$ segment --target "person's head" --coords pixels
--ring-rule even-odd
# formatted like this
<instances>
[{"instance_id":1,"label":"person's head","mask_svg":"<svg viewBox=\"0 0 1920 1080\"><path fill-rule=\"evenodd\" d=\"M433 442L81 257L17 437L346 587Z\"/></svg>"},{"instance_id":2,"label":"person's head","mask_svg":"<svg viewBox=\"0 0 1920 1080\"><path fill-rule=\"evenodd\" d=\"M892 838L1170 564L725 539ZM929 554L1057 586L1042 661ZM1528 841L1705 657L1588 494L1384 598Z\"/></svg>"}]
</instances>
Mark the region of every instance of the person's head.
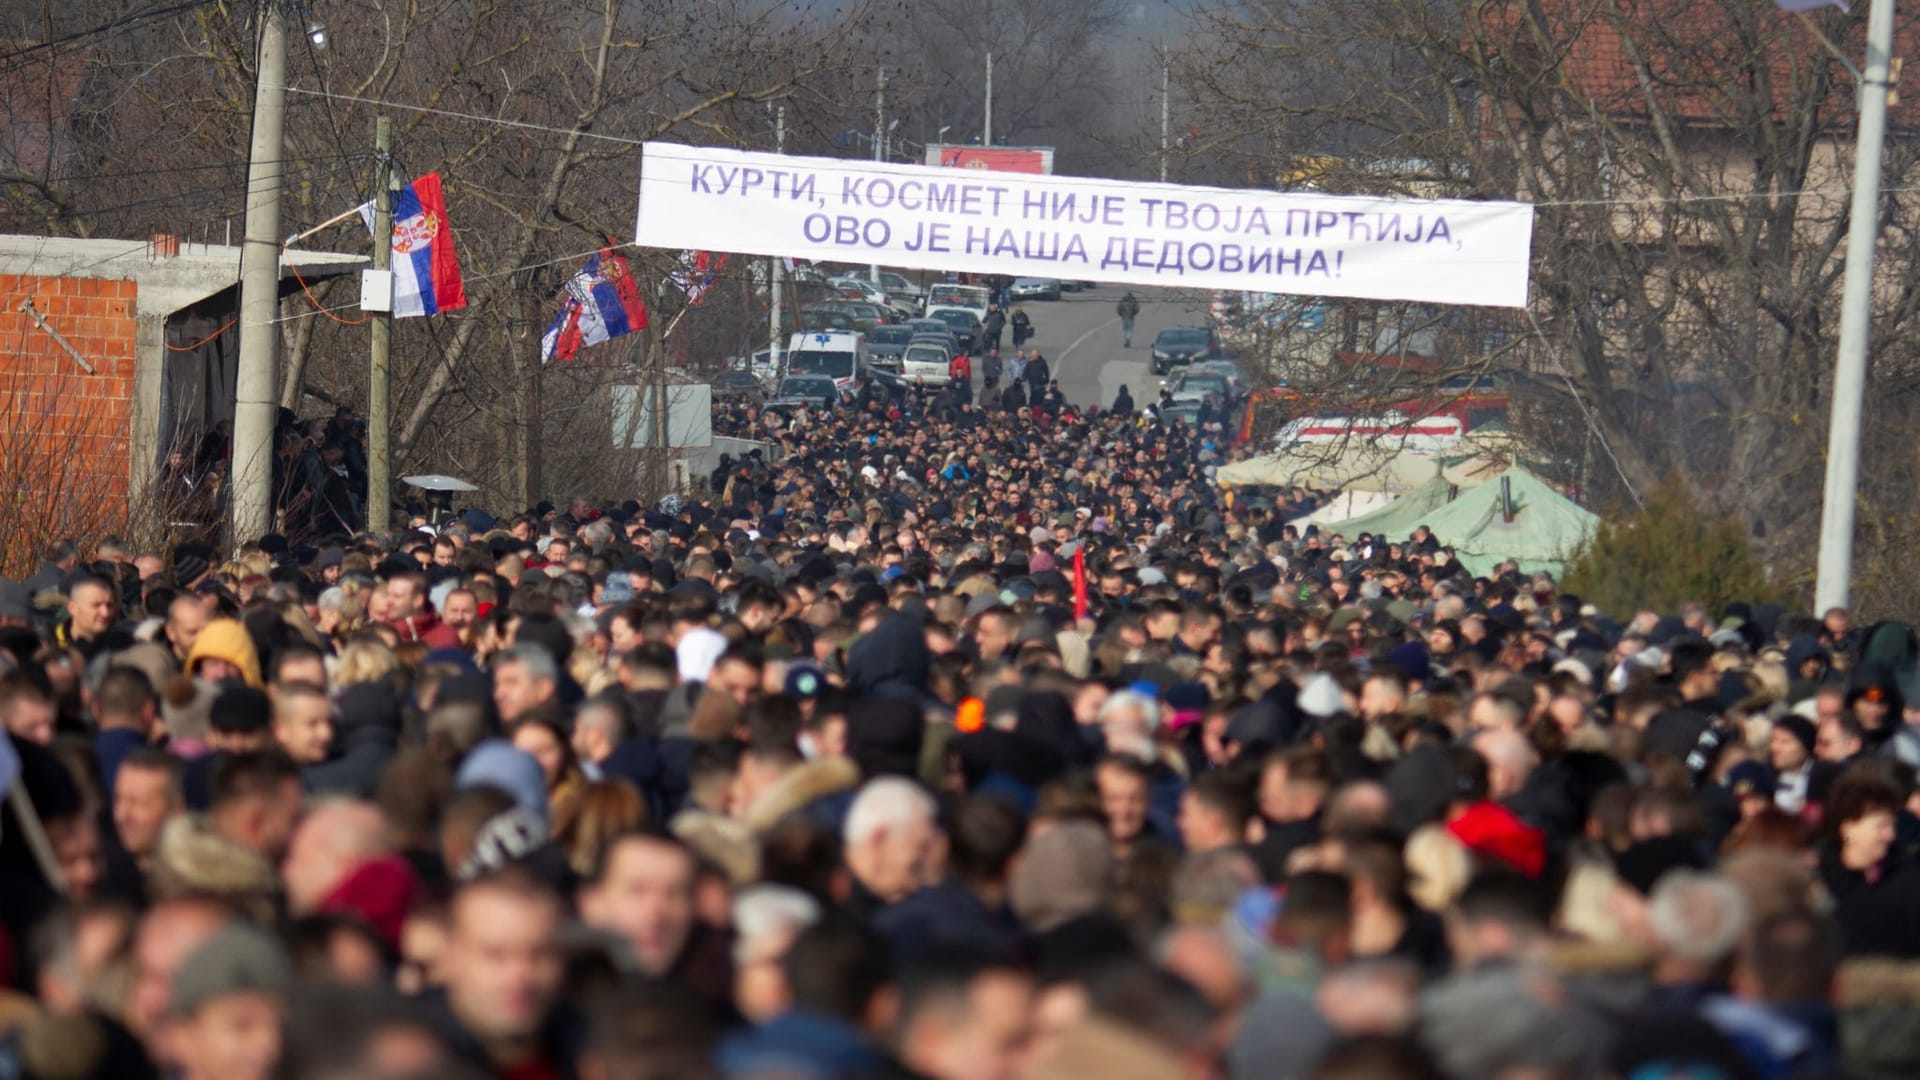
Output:
<instances>
[{"instance_id":1,"label":"person's head","mask_svg":"<svg viewBox=\"0 0 1920 1080\"><path fill-rule=\"evenodd\" d=\"M339 798L320 801L310 808L293 834L281 870L289 907L296 916L315 912L355 869L372 859L390 854L393 850L389 827L380 809L372 803Z\"/></svg>"},{"instance_id":2,"label":"person's head","mask_svg":"<svg viewBox=\"0 0 1920 1080\"><path fill-rule=\"evenodd\" d=\"M396 573L387 580L384 587L387 599L387 618L396 622L408 619L420 613L425 599L424 580L414 573Z\"/></svg>"},{"instance_id":3,"label":"person's head","mask_svg":"<svg viewBox=\"0 0 1920 1080\"><path fill-rule=\"evenodd\" d=\"M881 1018L880 993L887 986L891 964L887 943L859 920L838 911L829 913L799 932L781 960L793 1007L839 1019L871 1032Z\"/></svg>"},{"instance_id":4,"label":"person's head","mask_svg":"<svg viewBox=\"0 0 1920 1080\"><path fill-rule=\"evenodd\" d=\"M1447 921L1448 940L1457 967L1464 971L1492 962L1526 956L1536 948L1547 933L1546 899L1537 884L1518 873L1500 868L1478 873L1465 887Z\"/></svg>"},{"instance_id":5,"label":"person's head","mask_svg":"<svg viewBox=\"0 0 1920 1080\"><path fill-rule=\"evenodd\" d=\"M869 781L860 791L849 809L844 828L845 859L856 880L877 897L886 903L902 899L926 883L928 863L936 838L936 805L931 795L916 783L899 777L883 777Z\"/></svg>"},{"instance_id":6,"label":"person's head","mask_svg":"<svg viewBox=\"0 0 1920 1080\"><path fill-rule=\"evenodd\" d=\"M1768 738L1768 757L1776 773L1789 773L1800 769L1810 761L1818 738L1818 730L1814 724L1800 717L1788 714L1775 722Z\"/></svg>"},{"instance_id":7,"label":"person's head","mask_svg":"<svg viewBox=\"0 0 1920 1080\"><path fill-rule=\"evenodd\" d=\"M1782 1005L1830 1001L1843 949L1832 921L1798 906L1762 919L1740 945L1731 982L1734 993L1747 1000Z\"/></svg>"},{"instance_id":8,"label":"person's head","mask_svg":"<svg viewBox=\"0 0 1920 1080\"><path fill-rule=\"evenodd\" d=\"M152 684L145 674L129 667L115 667L109 669L93 696L93 709L96 722L101 729L119 729L132 731L148 739L159 713L159 700Z\"/></svg>"},{"instance_id":9,"label":"person's head","mask_svg":"<svg viewBox=\"0 0 1920 1080\"><path fill-rule=\"evenodd\" d=\"M1034 988L1031 977L1004 961L967 953L943 950L924 955L906 970L899 983L899 1012L894 1043L900 1062L915 1074L934 1080L1010 1080L1021 1071L1032 1026Z\"/></svg>"},{"instance_id":10,"label":"person's head","mask_svg":"<svg viewBox=\"0 0 1920 1080\"><path fill-rule=\"evenodd\" d=\"M1473 730L1501 729L1518 730L1525 721L1525 711L1519 703L1507 695L1491 691L1485 691L1475 695L1470 701L1467 710L1467 726Z\"/></svg>"},{"instance_id":11,"label":"person's head","mask_svg":"<svg viewBox=\"0 0 1920 1080\"><path fill-rule=\"evenodd\" d=\"M734 648L722 655L715 663L709 675L708 683L710 687L728 695L742 708L750 706L758 697L761 689L763 666L759 658L753 651Z\"/></svg>"},{"instance_id":12,"label":"person's head","mask_svg":"<svg viewBox=\"0 0 1920 1080\"><path fill-rule=\"evenodd\" d=\"M1716 979L1749 928L1748 901L1742 888L1726 877L1682 868L1670 871L1659 879L1650 897L1647 921L1668 974L1682 973L1696 980Z\"/></svg>"},{"instance_id":13,"label":"person's head","mask_svg":"<svg viewBox=\"0 0 1920 1080\"><path fill-rule=\"evenodd\" d=\"M1510 728L1493 728L1480 730L1472 739L1473 749L1486 761L1489 781L1489 797L1501 801L1519 793L1528 781L1538 761L1538 756L1526 738L1518 730Z\"/></svg>"},{"instance_id":14,"label":"person's head","mask_svg":"<svg viewBox=\"0 0 1920 1080\"><path fill-rule=\"evenodd\" d=\"M1146 766L1134 757L1126 755L1109 755L1098 764L1095 771L1096 785L1109 832L1117 846L1124 848L1138 839L1146 828L1149 805L1149 776Z\"/></svg>"},{"instance_id":15,"label":"person's head","mask_svg":"<svg viewBox=\"0 0 1920 1080\"><path fill-rule=\"evenodd\" d=\"M493 697L502 722L510 726L532 711L556 700L559 681L559 671L552 654L540 645L524 644L507 649L496 658L493 673Z\"/></svg>"},{"instance_id":16,"label":"person's head","mask_svg":"<svg viewBox=\"0 0 1920 1080\"><path fill-rule=\"evenodd\" d=\"M44 746L53 743L57 706L51 684L35 670L16 670L0 675L0 724L11 737Z\"/></svg>"},{"instance_id":17,"label":"person's head","mask_svg":"<svg viewBox=\"0 0 1920 1080\"><path fill-rule=\"evenodd\" d=\"M579 895L580 914L589 925L612 932L626 942L641 970L651 977L664 977L680 959L694 927L697 863L692 853L679 839L663 834L636 830L616 838L608 843L592 876Z\"/></svg>"},{"instance_id":18,"label":"person's head","mask_svg":"<svg viewBox=\"0 0 1920 1080\"><path fill-rule=\"evenodd\" d=\"M122 848L137 861L145 860L156 851L164 825L184 809L182 782L183 766L181 759L158 749L142 749L123 759L115 778L111 816Z\"/></svg>"},{"instance_id":19,"label":"person's head","mask_svg":"<svg viewBox=\"0 0 1920 1080\"><path fill-rule=\"evenodd\" d=\"M539 878L521 869L506 869L471 881L460 887L451 904L447 937L441 957L448 1005L458 1022L502 1065L519 1063L500 1059L500 1055L523 1056L538 1037L560 993L565 972L560 937L566 912L560 898Z\"/></svg>"},{"instance_id":20,"label":"person's head","mask_svg":"<svg viewBox=\"0 0 1920 1080\"><path fill-rule=\"evenodd\" d=\"M98 637L111 627L118 616L118 592L110 582L98 577L86 576L71 585L67 607L70 634L74 640L86 640Z\"/></svg>"},{"instance_id":21,"label":"person's head","mask_svg":"<svg viewBox=\"0 0 1920 1080\"><path fill-rule=\"evenodd\" d=\"M1895 838L1895 819L1904 802L1898 789L1880 775L1868 769L1856 769L1843 774L1829 790L1824 808L1823 824L1843 866L1858 873L1873 870L1884 862Z\"/></svg>"},{"instance_id":22,"label":"person's head","mask_svg":"<svg viewBox=\"0 0 1920 1080\"><path fill-rule=\"evenodd\" d=\"M1179 824L1183 842L1189 852L1202 852L1231 847L1244 842L1247 823L1253 813L1253 800L1239 777L1224 770L1214 770L1200 774L1182 795Z\"/></svg>"},{"instance_id":23,"label":"person's head","mask_svg":"<svg viewBox=\"0 0 1920 1080\"><path fill-rule=\"evenodd\" d=\"M1309 820L1321 812L1333 785L1333 771L1325 753L1313 747L1292 747L1269 754L1262 767L1258 791L1259 811L1270 821L1281 824Z\"/></svg>"},{"instance_id":24,"label":"person's head","mask_svg":"<svg viewBox=\"0 0 1920 1080\"><path fill-rule=\"evenodd\" d=\"M333 705L324 687L311 683L289 683L275 687L272 693L272 730L275 743L296 762L304 766L321 763L327 759L333 738Z\"/></svg>"},{"instance_id":25,"label":"person's head","mask_svg":"<svg viewBox=\"0 0 1920 1080\"><path fill-rule=\"evenodd\" d=\"M577 711L570 741L577 760L597 764L605 761L631 733L631 714L626 698L617 694L607 694L588 700Z\"/></svg>"},{"instance_id":26,"label":"person's head","mask_svg":"<svg viewBox=\"0 0 1920 1080\"><path fill-rule=\"evenodd\" d=\"M297 683L303 683L325 688L330 682L325 655L317 648L304 642L295 641L282 645L275 651L268 674L269 686L276 687Z\"/></svg>"},{"instance_id":27,"label":"person's head","mask_svg":"<svg viewBox=\"0 0 1920 1080\"><path fill-rule=\"evenodd\" d=\"M735 1005L750 1022L760 1022L782 1013L792 1005L782 966L783 957L800 932L821 919L820 903L806 892L786 885L759 884L746 887L733 898L732 913L734 932Z\"/></svg>"},{"instance_id":28,"label":"person's head","mask_svg":"<svg viewBox=\"0 0 1920 1080\"><path fill-rule=\"evenodd\" d=\"M163 631L177 662L184 664L191 652L200 632L204 629L210 617L206 604L198 595L184 594L175 598L169 605Z\"/></svg>"},{"instance_id":29,"label":"person's head","mask_svg":"<svg viewBox=\"0 0 1920 1080\"><path fill-rule=\"evenodd\" d=\"M463 635L479 620L479 604L475 593L467 589L461 588L454 590L447 595L441 614L442 622Z\"/></svg>"},{"instance_id":30,"label":"person's head","mask_svg":"<svg viewBox=\"0 0 1920 1080\"><path fill-rule=\"evenodd\" d=\"M233 754L221 760L213 769L209 819L215 832L276 864L283 858L304 802L300 766L283 751L273 749Z\"/></svg>"},{"instance_id":31,"label":"person's head","mask_svg":"<svg viewBox=\"0 0 1920 1080\"><path fill-rule=\"evenodd\" d=\"M132 952L132 979L124 1018L129 1029L146 1044L150 1055L160 1064L171 1064L173 1059L168 1046L166 1024L173 1011L174 980L189 955L235 920L232 910L214 900L194 895L158 901L145 912L136 931Z\"/></svg>"},{"instance_id":32,"label":"person's head","mask_svg":"<svg viewBox=\"0 0 1920 1080\"><path fill-rule=\"evenodd\" d=\"M1858 719L1850 714L1841 714L1821 720L1818 724L1815 746L1815 755L1819 760L1832 764L1844 764L1860 754L1864 746L1865 733Z\"/></svg>"},{"instance_id":33,"label":"person's head","mask_svg":"<svg viewBox=\"0 0 1920 1080\"><path fill-rule=\"evenodd\" d=\"M530 755L540 764L543 775L549 788L557 786L574 768L574 762L567 738L557 722L541 716L535 716L522 719L513 730L511 740L514 746Z\"/></svg>"},{"instance_id":34,"label":"person's head","mask_svg":"<svg viewBox=\"0 0 1920 1080\"><path fill-rule=\"evenodd\" d=\"M189 953L175 975L167 1039L182 1080L268 1080L276 1074L283 1047L283 1033L294 976L292 965L280 943L266 932L233 923Z\"/></svg>"}]
</instances>

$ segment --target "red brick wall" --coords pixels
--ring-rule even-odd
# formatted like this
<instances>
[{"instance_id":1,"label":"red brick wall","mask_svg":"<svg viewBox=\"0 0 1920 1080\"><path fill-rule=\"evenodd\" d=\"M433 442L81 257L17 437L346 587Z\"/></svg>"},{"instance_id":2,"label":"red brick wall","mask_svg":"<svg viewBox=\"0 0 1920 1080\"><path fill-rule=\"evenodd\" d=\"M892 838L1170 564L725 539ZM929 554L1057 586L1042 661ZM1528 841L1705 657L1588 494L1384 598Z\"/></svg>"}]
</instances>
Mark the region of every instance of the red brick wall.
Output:
<instances>
[{"instance_id":1,"label":"red brick wall","mask_svg":"<svg viewBox=\"0 0 1920 1080\"><path fill-rule=\"evenodd\" d=\"M0 275L0 574L15 575L32 569L34 550L58 535L82 539L126 530L135 351L135 282L129 281ZM25 299L95 368L89 375L60 344L18 308Z\"/></svg>"}]
</instances>

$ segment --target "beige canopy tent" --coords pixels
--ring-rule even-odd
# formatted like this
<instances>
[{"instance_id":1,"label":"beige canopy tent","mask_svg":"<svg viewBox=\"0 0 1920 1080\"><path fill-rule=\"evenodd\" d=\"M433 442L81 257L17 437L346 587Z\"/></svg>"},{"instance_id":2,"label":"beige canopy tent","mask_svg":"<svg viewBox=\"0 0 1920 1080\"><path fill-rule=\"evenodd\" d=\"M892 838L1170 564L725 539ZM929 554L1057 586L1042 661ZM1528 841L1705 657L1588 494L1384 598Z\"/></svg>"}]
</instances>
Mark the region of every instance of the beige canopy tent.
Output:
<instances>
[{"instance_id":1,"label":"beige canopy tent","mask_svg":"<svg viewBox=\"0 0 1920 1080\"><path fill-rule=\"evenodd\" d=\"M1364 440L1350 440L1344 443L1297 444L1278 452L1223 466L1216 471L1215 481L1224 486L1297 486L1328 490L1408 494L1438 474L1457 487L1469 487L1495 477L1511 463L1509 457L1494 449L1481 449L1470 443L1463 444L1460 455L1430 455L1418 454Z\"/></svg>"}]
</instances>

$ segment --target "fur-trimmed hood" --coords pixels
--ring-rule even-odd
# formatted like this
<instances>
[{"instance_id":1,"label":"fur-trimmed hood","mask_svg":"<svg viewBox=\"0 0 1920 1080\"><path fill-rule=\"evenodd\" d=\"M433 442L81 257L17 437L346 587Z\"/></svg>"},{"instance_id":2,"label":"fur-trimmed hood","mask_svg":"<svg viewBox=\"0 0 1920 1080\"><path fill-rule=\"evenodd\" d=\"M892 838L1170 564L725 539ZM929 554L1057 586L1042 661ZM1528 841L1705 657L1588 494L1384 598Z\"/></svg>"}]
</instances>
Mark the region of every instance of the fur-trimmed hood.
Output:
<instances>
[{"instance_id":1,"label":"fur-trimmed hood","mask_svg":"<svg viewBox=\"0 0 1920 1080\"><path fill-rule=\"evenodd\" d=\"M280 883L272 865L253 851L216 833L203 815L181 815L168 822L162 831L155 857L154 874L163 891L208 893L242 902L274 896Z\"/></svg>"},{"instance_id":2,"label":"fur-trimmed hood","mask_svg":"<svg viewBox=\"0 0 1920 1080\"><path fill-rule=\"evenodd\" d=\"M741 821L756 835L765 832L789 814L821 799L851 790L860 784L862 774L855 763L846 757L828 757L805 762L788 771L745 811Z\"/></svg>"}]
</instances>

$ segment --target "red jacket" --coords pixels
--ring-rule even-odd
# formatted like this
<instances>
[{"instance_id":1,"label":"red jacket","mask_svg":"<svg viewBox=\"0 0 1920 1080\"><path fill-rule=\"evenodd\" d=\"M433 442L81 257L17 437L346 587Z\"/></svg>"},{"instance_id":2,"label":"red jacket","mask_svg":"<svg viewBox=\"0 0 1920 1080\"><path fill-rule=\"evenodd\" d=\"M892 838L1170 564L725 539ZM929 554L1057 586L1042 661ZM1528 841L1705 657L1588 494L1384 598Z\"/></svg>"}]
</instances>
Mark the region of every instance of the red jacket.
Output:
<instances>
[{"instance_id":1,"label":"red jacket","mask_svg":"<svg viewBox=\"0 0 1920 1080\"><path fill-rule=\"evenodd\" d=\"M391 621L391 625L398 631L403 641L418 641L426 643L430 649L457 648L462 647L457 631L441 622L431 608L419 612L410 618Z\"/></svg>"}]
</instances>

